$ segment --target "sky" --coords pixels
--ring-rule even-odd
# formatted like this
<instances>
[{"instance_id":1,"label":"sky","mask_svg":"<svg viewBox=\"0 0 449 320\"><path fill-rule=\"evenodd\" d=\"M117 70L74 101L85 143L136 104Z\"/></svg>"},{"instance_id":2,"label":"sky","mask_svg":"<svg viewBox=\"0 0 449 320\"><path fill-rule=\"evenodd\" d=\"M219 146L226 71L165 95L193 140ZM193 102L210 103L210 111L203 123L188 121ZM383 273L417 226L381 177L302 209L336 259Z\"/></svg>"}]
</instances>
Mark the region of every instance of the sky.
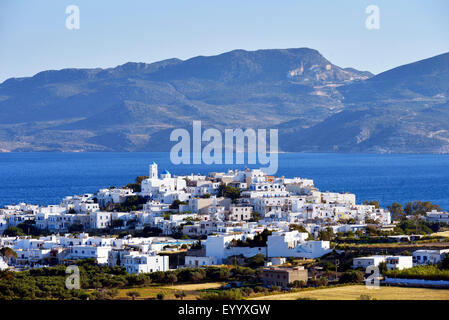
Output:
<instances>
[{"instance_id":1,"label":"sky","mask_svg":"<svg viewBox=\"0 0 449 320\"><path fill-rule=\"evenodd\" d=\"M379 73L398 66L434 56L449 51L449 0L339 0L279 0L275 1L259 0L129 0L125 1L107 0L0 0L0 82L12 77L31 76L43 70L69 68L113 67L130 61L149 63L169 58L187 59L199 55L214 55L237 49L254 50L261 49L309 47L317 50L335 65ZM79 9L79 29L67 29L66 24L66 7L75 4ZM370 4L379 7L379 29L366 28L366 20L372 14L365 11Z\"/></svg>"}]
</instances>

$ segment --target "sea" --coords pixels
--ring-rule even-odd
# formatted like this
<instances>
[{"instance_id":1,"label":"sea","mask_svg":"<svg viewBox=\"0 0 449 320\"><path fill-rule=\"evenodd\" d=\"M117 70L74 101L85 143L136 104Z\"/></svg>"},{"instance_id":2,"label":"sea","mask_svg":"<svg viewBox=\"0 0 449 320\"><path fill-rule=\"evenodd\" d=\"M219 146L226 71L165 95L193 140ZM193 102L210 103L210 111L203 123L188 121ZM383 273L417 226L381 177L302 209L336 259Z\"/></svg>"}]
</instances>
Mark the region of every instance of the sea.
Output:
<instances>
[{"instance_id":1,"label":"sea","mask_svg":"<svg viewBox=\"0 0 449 320\"><path fill-rule=\"evenodd\" d=\"M224 171L231 169L257 168L257 165L230 165L220 164L208 165L202 164L176 165L171 162L169 153L120 152L114 153L33 153L0 153L0 206L23 202L43 205L58 204L63 197L76 194L93 193L101 188L113 186L119 187L134 181L136 176L148 175L148 167L153 161L158 163L160 172L167 170L173 174L206 174L212 171ZM348 192L356 194L357 204L367 200L378 200L383 208L394 202L404 203L415 200L430 201L441 206L443 210L449 210L449 155L421 154L345 154L303 153L280 153L277 176L310 178L314 180L315 186L322 191L341 192Z\"/></svg>"}]
</instances>

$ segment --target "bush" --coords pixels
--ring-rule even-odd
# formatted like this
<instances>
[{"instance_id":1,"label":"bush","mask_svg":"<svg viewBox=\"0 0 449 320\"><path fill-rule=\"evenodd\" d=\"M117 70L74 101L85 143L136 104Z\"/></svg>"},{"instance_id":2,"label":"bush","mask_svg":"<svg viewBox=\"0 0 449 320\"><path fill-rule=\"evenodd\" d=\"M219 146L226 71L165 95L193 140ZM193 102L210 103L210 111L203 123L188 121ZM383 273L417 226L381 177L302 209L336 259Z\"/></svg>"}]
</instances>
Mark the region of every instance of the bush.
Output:
<instances>
[{"instance_id":1,"label":"bush","mask_svg":"<svg viewBox=\"0 0 449 320\"><path fill-rule=\"evenodd\" d=\"M400 270L389 270L384 272L384 275L393 278L415 279L436 280L449 280L449 270L443 269L439 269L437 265L424 265L422 266L414 266L416 267Z\"/></svg>"},{"instance_id":2,"label":"bush","mask_svg":"<svg viewBox=\"0 0 449 320\"><path fill-rule=\"evenodd\" d=\"M305 285L307 285L305 281L300 280L297 280L293 281L290 285L290 287L297 288L303 288L307 286Z\"/></svg>"},{"instance_id":3,"label":"bush","mask_svg":"<svg viewBox=\"0 0 449 320\"><path fill-rule=\"evenodd\" d=\"M127 296L131 298L133 300L135 300L136 297L140 297L140 293L137 291L129 291L128 293L127 291Z\"/></svg>"},{"instance_id":4,"label":"bush","mask_svg":"<svg viewBox=\"0 0 449 320\"><path fill-rule=\"evenodd\" d=\"M242 300L243 296L241 290L237 289L229 289L231 290L227 290L216 292L209 292L201 294L198 298L198 300L222 300L220 301L227 300Z\"/></svg>"},{"instance_id":5,"label":"bush","mask_svg":"<svg viewBox=\"0 0 449 320\"><path fill-rule=\"evenodd\" d=\"M364 275L361 271L357 270L348 270L342 274L339 280L340 283L363 283L364 279Z\"/></svg>"},{"instance_id":6,"label":"bush","mask_svg":"<svg viewBox=\"0 0 449 320\"><path fill-rule=\"evenodd\" d=\"M254 290L252 288L248 287L243 287L245 288L241 288L241 293L242 291L243 296L248 297L254 293Z\"/></svg>"},{"instance_id":7,"label":"bush","mask_svg":"<svg viewBox=\"0 0 449 320\"><path fill-rule=\"evenodd\" d=\"M259 267L264 266L265 260L265 256L262 254L256 254L256 255L248 259L248 266L251 268L255 268Z\"/></svg>"}]
</instances>

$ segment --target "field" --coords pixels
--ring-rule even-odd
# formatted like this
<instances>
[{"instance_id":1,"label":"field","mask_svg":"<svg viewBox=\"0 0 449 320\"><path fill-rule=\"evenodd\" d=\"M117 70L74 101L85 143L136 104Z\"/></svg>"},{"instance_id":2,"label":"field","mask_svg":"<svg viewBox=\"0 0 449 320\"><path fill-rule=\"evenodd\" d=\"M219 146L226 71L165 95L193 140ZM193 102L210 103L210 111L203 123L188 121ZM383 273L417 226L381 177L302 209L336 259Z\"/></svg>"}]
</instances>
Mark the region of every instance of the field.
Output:
<instances>
[{"instance_id":1,"label":"field","mask_svg":"<svg viewBox=\"0 0 449 320\"><path fill-rule=\"evenodd\" d=\"M449 290L445 289L410 288L400 287L381 287L378 289L369 289L362 285L356 285L325 289L318 289L292 293L267 296L252 298L252 300L295 300L299 298L323 300L358 300L361 295L367 295L378 300L449 300Z\"/></svg>"},{"instance_id":2,"label":"field","mask_svg":"<svg viewBox=\"0 0 449 320\"><path fill-rule=\"evenodd\" d=\"M183 291L187 294L184 300L195 300L201 294L200 290L211 289L215 289L220 287L225 283L217 282L212 283L189 284L177 285L165 285L167 286L152 285L145 287L134 288L124 289L120 289L116 299L131 299L127 296L127 292L134 291L139 292L140 296L136 298L136 300L145 299L156 299L157 294L162 293L165 295L165 299L176 299L175 292L179 291Z\"/></svg>"},{"instance_id":3,"label":"field","mask_svg":"<svg viewBox=\"0 0 449 320\"><path fill-rule=\"evenodd\" d=\"M444 232L439 232L431 234L431 236L435 236L448 237L449 239L449 231L442 231Z\"/></svg>"}]
</instances>

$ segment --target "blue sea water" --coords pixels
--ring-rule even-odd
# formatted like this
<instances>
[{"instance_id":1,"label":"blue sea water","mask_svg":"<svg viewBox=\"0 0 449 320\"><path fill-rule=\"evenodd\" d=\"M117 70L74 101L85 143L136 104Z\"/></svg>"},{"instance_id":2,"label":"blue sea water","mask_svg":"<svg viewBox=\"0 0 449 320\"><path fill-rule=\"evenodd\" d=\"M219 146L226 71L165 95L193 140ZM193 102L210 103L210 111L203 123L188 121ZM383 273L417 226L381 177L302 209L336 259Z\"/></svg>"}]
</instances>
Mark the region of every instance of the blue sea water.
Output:
<instances>
[{"instance_id":1,"label":"blue sea water","mask_svg":"<svg viewBox=\"0 0 449 320\"><path fill-rule=\"evenodd\" d=\"M153 161L158 162L160 170L167 169L173 174L206 173L212 171L221 171L232 168L258 167L253 165L173 165L170 161L169 153L0 153L0 205L23 202L46 205L59 203L64 196L76 194L92 193L103 187L122 186L134 180L137 175L148 175L148 165ZM330 154L286 153L279 155L279 167L277 175L289 177L298 176L313 179L320 190L337 192L346 191L356 194L358 203L367 200L378 200L383 207L397 201L403 203L414 200L424 200L439 204L444 210L449 210L449 155L389 155L367 154Z\"/></svg>"}]
</instances>

